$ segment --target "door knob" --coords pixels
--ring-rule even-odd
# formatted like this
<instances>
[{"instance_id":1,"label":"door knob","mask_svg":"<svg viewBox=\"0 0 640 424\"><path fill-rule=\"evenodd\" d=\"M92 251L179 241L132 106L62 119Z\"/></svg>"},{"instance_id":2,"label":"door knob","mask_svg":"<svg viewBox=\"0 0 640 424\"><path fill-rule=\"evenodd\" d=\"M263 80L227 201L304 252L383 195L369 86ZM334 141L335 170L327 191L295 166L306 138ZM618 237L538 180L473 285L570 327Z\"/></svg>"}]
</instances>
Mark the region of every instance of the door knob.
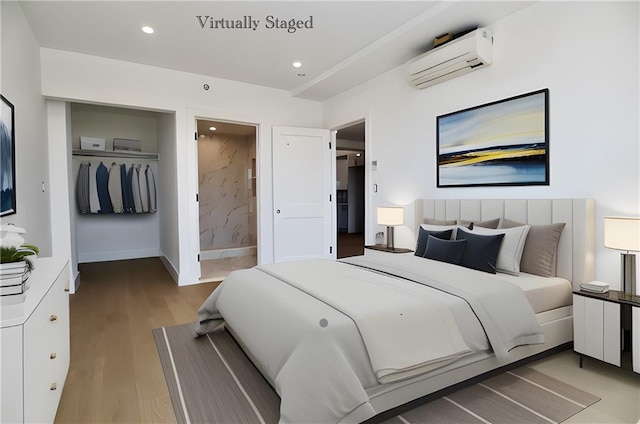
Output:
<instances>
[{"instance_id":1,"label":"door knob","mask_svg":"<svg viewBox=\"0 0 640 424\"><path fill-rule=\"evenodd\" d=\"M280 214L280 209L277 209L276 212L278 214Z\"/></svg>"}]
</instances>

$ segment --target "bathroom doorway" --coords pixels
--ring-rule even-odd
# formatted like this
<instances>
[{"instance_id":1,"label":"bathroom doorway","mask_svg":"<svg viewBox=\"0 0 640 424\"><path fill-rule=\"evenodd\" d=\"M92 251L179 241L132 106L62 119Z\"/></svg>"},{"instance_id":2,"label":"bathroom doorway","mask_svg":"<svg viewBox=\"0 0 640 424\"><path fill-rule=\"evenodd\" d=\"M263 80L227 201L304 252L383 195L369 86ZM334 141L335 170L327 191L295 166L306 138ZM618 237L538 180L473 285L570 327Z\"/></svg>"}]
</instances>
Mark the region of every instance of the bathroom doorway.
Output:
<instances>
[{"instance_id":1,"label":"bathroom doorway","mask_svg":"<svg viewBox=\"0 0 640 424\"><path fill-rule=\"evenodd\" d=\"M256 126L238 123L198 119L197 124L198 156L198 188L201 282L222 281L231 271L253 267L257 264L257 215Z\"/></svg>"}]
</instances>

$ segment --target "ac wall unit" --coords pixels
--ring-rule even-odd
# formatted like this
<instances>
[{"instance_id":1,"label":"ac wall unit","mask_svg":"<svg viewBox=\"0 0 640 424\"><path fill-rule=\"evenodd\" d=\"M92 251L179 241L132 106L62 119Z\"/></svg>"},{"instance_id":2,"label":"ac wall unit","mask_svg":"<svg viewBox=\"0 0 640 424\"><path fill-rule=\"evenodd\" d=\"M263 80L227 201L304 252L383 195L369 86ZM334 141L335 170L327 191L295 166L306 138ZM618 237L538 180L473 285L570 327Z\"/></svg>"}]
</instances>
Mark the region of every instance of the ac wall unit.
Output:
<instances>
[{"instance_id":1,"label":"ac wall unit","mask_svg":"<svg viewBox=\"0 0 640 424\"><path fill-rule=\"evenodd\" d=\"M409 61L406 66L408 82L414 87L420 89L445 81L491 64L492 60L493 34L489 28L479 28L461 37L448 42L421 55Z\"/></svg>"}]
</instances>

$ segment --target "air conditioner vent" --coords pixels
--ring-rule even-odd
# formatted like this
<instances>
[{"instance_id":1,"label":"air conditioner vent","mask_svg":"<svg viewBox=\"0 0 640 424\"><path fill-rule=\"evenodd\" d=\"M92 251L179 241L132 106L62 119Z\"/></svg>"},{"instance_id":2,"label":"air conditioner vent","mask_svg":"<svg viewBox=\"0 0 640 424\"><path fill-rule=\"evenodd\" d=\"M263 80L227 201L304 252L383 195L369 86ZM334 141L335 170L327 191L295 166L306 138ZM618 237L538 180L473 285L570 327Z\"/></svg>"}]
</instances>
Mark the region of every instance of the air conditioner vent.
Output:
<instances>
[{"instance_id":1,"label":"air conditioner vent","mask_svg":"<svg viewBox=\"0 0 640 424\"><path fill-rule=\"evenodd\" d=\"M492 64L493 33L487 28L479 28L461 37L448 42L413 59L407 63L407 74L408 82L415 88L425 88L467 73L471 71Z\"/></svg>"}]
</instances>

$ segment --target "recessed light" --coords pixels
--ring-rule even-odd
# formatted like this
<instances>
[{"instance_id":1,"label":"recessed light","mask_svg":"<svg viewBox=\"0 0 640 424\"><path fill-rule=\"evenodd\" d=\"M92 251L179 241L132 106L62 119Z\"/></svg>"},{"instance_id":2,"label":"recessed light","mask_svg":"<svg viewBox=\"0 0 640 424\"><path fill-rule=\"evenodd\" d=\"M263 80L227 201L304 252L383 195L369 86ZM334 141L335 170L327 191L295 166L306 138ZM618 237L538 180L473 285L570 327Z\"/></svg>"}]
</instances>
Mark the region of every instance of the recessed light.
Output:
<instances>
[{"instance_id":1,"label":"recessed light","mask_svg":"<svg viewBox=\"0 0 640 424\"><path fill-rule=\"evenodd\" d=\"M202 139L206 137L205 136L204 134L200 134L199 137L200 138Z\"/></svg>"},{"instance_id":2,"label":"recessed light","mask_svg":"<svg viewBox=\"0 0 640 424\"><path fill-rule=\"evenodd\" d=\"M302 63L298 61L296 61L292 63L292 66L295 68L300 68L302 65Z\"/></svg>"},{"instance_id":3,"label":"recessed light","mask_svg":"<svg viewBox=\"0 0 640 424\"><path fill-rule=\"evenodd\" d=\"M356 157L360 157L361 155L361 153L356 153Z\"/></svg>"},{"instance_id":4,"label":"recessed light","mask_svg":"<svg viewBox=\"0 0 640 424\"><path fill-rule=\"evenodd\" d=\"M141 28L144 33L148 34L152 34L154 33L154 29L152 27L148 26L144 26Z\"/></svg>"},{"instance_id":5,"label":"recessed light","mask_svg":"<svg viewBox=\"0 0 640 424\"><path fill-rule=\"evenodd\" d=\"M213 126L212 126L208 128L210 129L208 130L212 131L216 131L217 128Z\"/></svg>"}]
</instances>

